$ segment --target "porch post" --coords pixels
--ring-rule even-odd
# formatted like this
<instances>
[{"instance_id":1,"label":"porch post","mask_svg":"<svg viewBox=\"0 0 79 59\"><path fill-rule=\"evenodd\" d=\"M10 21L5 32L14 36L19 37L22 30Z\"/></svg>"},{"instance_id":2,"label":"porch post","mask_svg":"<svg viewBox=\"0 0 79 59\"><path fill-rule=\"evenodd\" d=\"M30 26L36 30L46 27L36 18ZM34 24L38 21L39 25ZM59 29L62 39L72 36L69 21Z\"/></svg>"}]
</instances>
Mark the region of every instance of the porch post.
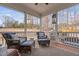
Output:
<instances>
[{"instance_id":1,"label":"porch post","mask_svg":"<svg viewBox=\"0 0 79 59\"><path fill-rule=\"evenodd\" d=\"M27 16L26 12L24 12L25 15L24 19L24 24L25 22L24 26L24 29L25 37L27 37Z\"/></svg>"},{"instance_id":2,"label":"porch post","mask_svg":"<svg viewBox=\"0 0 79 59\"><path fill-rule=\"evenodd\" d=\"M58 25L57 21L58 23L57 14L56 12L56 22L55 26L56 34L56 41L59 42L60 42L58 31Z\"/></svg>"},{"instance_id":3,"label":"porch post","mask_svg":"<svg viewBox=\"0 0 79 59\"><path fill-rule=\"evenodd\" d=\"M58 42L59 42L58 33L58 29L57 18L57 13L55 13L54 15L53 13L52 19L54 27L54 31L53 35L55 36L55 41Z\"/></svg>"},{"instance_id":4,"label":"porch post","mask_svg":"<svg viewBox=\"0 0 79 59\"><path fill-rule=\"evenodd\" d=\"M42 16L40 14L40 31L42 31Z\"/></svg>"}]
</instances>

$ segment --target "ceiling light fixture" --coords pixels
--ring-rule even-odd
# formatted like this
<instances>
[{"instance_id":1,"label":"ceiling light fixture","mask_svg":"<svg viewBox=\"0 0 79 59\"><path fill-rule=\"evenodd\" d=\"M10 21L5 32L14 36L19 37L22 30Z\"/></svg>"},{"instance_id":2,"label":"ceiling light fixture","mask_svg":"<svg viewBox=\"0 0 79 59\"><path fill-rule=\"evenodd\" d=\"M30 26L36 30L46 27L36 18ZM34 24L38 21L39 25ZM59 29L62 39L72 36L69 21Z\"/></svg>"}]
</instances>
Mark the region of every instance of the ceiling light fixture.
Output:
<instances>
[{"instance_id":1,"label":"ceiling light fixture","mask_svg":"<svg viewBox=\"0 0 79 59\"><path fill-rule=\"evenodd\" d=\"M35 5L38 5L38 3L35 3Z\"/></svg>"},{"instance_id":2,"label":"ceiling light fixture","mask_svg":"<svg viewBox=\"0 0 79 59\"><path fill-rule=\"evenodd\" d=\"M45 3L45 5L48 5L48 3Z\"/></svg>"},{"instance_id":3,"label":"ceiling light fixture","mask_svg":"<svg viewBox=\"0 0 79 59\"><path fill-rule=\"evenodd\" d=\"M35 3L35 5L38 5L38 3ZM45 3L45 5L48 5L48 3Z\"/></svg>"}]
</instances>

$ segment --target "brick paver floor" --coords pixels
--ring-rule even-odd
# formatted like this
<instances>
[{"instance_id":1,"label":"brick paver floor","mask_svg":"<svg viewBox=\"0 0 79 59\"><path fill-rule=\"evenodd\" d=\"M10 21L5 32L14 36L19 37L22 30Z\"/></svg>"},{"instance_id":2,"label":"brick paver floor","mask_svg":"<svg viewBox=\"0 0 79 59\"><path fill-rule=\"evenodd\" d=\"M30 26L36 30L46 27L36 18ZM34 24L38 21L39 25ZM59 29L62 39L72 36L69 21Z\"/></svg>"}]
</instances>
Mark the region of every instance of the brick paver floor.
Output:
<instances>
[{"instance_id":1,"label":"brick paver floor","mask_svg":"<svg viewBox=\"0 0 79 59\"><path fill-rule=\"evenodd\" d=\"M72 53L68 51L65 51L65 50L53 47L53 43L51 39L51 42L50 47L43 47L39 46L38 42L36 40L36 46L33 50L31 56L79 56L79 54Z\"/></svg>"}]
</instances>

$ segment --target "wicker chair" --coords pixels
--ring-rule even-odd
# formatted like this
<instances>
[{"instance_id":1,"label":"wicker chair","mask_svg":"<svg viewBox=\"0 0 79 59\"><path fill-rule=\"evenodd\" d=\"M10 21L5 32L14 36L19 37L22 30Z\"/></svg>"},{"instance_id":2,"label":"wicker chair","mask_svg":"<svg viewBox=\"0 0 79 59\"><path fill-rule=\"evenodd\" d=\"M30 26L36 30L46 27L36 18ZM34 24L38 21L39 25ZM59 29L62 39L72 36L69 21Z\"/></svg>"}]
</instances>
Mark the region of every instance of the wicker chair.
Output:
<instances>
[{"instance_id":1,"label":"wicker chair","mask_svg":"<svg viewBox=\"0 0 79 59\"><path fill-rule=\"evenodd\" d=\"M44 45L49 46L50 44L50 40L48 40L47 35L46 36L44 32L37 32L37 36L39 45Z\"/></svg>"},{"instance_id":2,"label":"wicker chair","mask_svg":"<svg viewBox=\"0 0 79 59\"><path fill-rule=\"evenodd\" d=\"M22 51L27 52L25 51L30 51L30 54L32 50L32 46L35 45L35 41L31 40L27 40L27 38L25 37L18 37L19 40L13 38L10 33L2 33L2 34L5 39L8 46L8 48L15 48L19 50L21 52ZM20 39L21 39L21 40L20 41ZM24 39L24 40L23 41L23 39Z\"/></svg>"},{"instance_id":3,"label":"wicker chair","mask_svg":"<svg viewBox=\"0 0 79 59\"><path fill-rule=\"evenodd\" d=\"M3 36L6 41L8 48L14 48L19 49L20 45L18 44L20 44L20 40L13 40L13 38L11 37L12 36L7 33L2 33Z\"/></svg>"}]
</instances>

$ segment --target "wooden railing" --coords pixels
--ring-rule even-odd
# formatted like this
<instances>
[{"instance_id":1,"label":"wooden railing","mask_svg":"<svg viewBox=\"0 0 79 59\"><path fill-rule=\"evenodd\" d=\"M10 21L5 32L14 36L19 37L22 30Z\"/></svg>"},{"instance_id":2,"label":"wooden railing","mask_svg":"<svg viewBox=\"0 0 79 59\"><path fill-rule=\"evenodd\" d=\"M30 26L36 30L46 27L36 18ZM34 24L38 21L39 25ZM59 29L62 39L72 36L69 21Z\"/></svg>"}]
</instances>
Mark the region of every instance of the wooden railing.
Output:
<instances>
[{"instance_id":1,"label":"wooden railing","mask_svg":"<svg viewBox=\"0 0 79 59\"><path fill-rule=\"evenodd\" d=\"M57 33L58 35L58 39L60 43L64 43L64 44L68 45L79 48L79 32L59 32Z\"/></svg>"}]
</instances>

